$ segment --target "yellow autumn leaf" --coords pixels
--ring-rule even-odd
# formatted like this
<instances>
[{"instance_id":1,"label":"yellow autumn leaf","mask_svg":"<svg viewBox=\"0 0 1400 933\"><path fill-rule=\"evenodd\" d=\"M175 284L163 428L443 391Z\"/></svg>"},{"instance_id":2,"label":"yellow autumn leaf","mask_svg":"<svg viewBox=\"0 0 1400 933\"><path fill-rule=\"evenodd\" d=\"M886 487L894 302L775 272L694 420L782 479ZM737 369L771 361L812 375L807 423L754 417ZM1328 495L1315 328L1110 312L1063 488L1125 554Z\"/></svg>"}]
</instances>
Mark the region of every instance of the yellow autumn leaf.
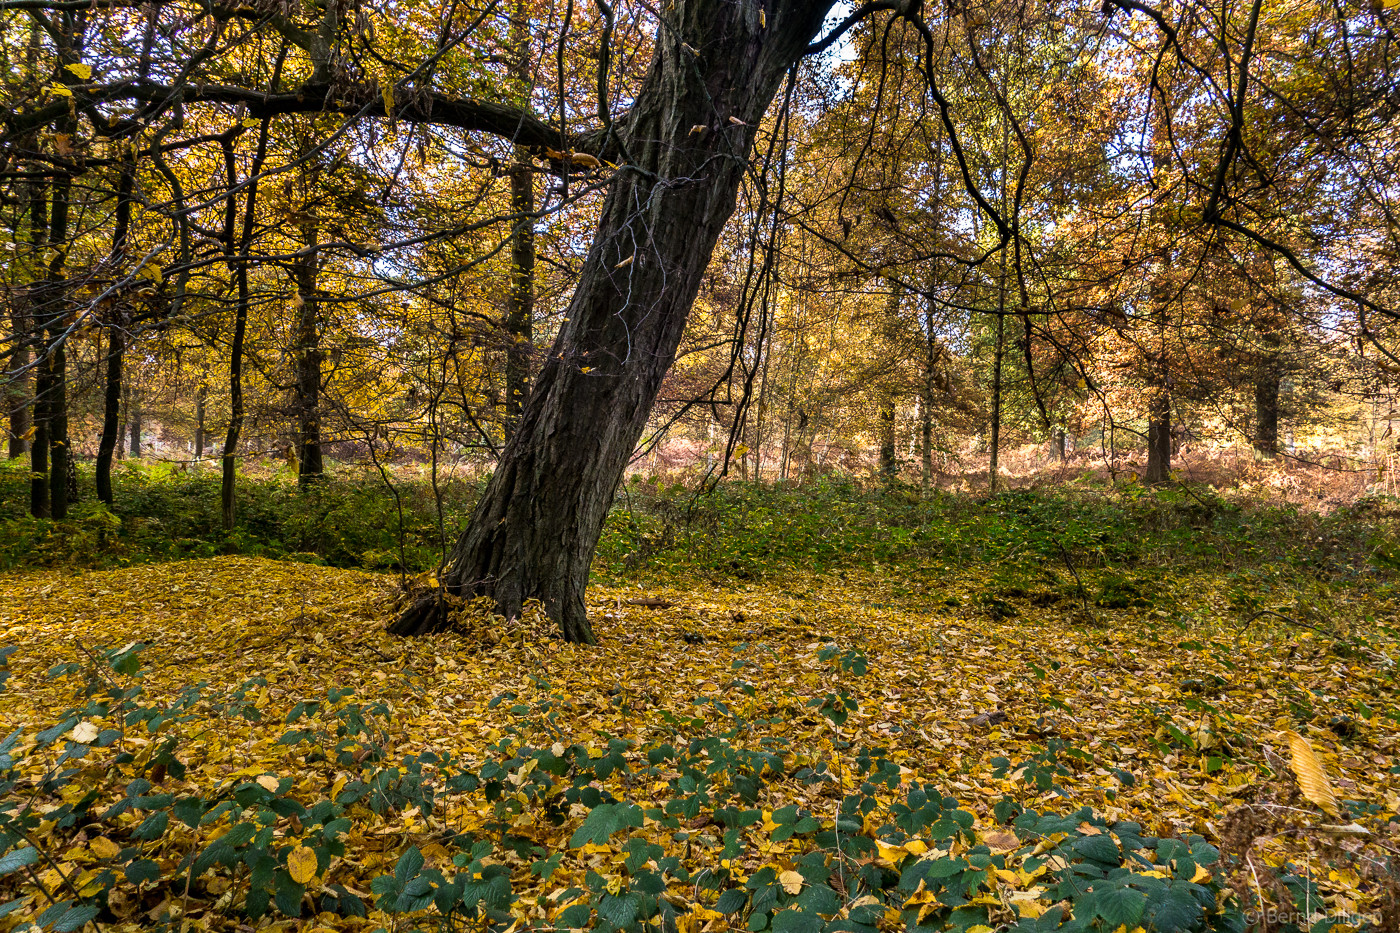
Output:
<instances>
[{"instance_id":1,"label":"yellow autumn leaf","mask_svg":"<svg viewBox=\"0 0 1400 933\"><path fill-rule=\"evenodd\" d=\"M273 776L264 774L256 778L256 783L264 789L274 793L278 790L279 782L277 778Z\"/></svg>"},{"instance_id":2,"label":"yellow autumn leaf","mask_svg":"<svg viewBox=\"0 0 1400 933\"><path fill-rule=\"evenodd\" d=\"M89 847L95 856L104 859L116 858L121 853L121 847L106 837L99 836L90 841Z\"/></svg>"},{"instance_id":3,"label":"yellow autumn leaf","mask_svg":"<svg viewBox=\"0 0 1400 933\"><path fill-rule=\"evenodd\" d=\"M1005 869L994 869L994 873L997 878L1007 884L1011 885L1015 885L1019 883L1020 877L1017 872L1012 871Z\"/></svg>"},{"instance_id":4,"label":"yellow autumn leaf","mask_svg":"<svg viewBox=\"0 0 1400 933\"><path fill-rule=\"evenodd\" d=\"M1304 797L1333 818L1340 817L1340 809L1324 768L1307 740L1293 730L1287 730L1282 734L1289 744L1291 755L1291 764Z\"/></svg>"},{"instance_id":5,"label":"yellow autumn leaf","mask_svg":"<svg viewBox=\"0 0 1400 933\"><path fill-rule=\"evenodd\" d=\"M95 724L90 721L85 720L80 722L71 730L70 737L72 741L82 744L89 744L95 741L99 734L99 730Z\"/></svg>"},{"instance_id":6,"label":"yellow autumn leaf","mask_svg":"<svg viewBox=\"0 0 1400 933\"><path fill-rule=\"evenodd\" d=\"M288 870L293 880L299 884L306 884L317 875L317 857L313 850L305 846L299 846L288 855L287 864Z\"/></svg>"},{"instance_id":7,"label":"yellow autumn leaf","mask_svg":"<svg viewBox=\"0 0 1400 933\"><path fill-rule=\"evenodd\" d=\"M902 846L891 845L877 839L875 843L880 858L885 859L891 862L896 862L908 854L908 850Z\"/></svg>"},{"instance_id":8,"label":"yellow autumn leaf","mask_svg":"<svg viewBox=\"0 0 1400 933\"><path fill-rule=\"evenodd\" d=\"M80 63L70 63L65 66L65 69L80 79L85 81L90 79L92 75L92 70L91 66Z\"/></svg>"},{"instance_id":9,"label":"yellow autumn leaf","mask_svg":"<svg viewBox=\"0 0 1400 933\"><path fill-rule=\"evenodd\" d=\"M779 874L778 879L787 894L794 895L800 893L804 882L803 876L799 873L793 870L788 870Z\"/></svg>"}]
</instances>

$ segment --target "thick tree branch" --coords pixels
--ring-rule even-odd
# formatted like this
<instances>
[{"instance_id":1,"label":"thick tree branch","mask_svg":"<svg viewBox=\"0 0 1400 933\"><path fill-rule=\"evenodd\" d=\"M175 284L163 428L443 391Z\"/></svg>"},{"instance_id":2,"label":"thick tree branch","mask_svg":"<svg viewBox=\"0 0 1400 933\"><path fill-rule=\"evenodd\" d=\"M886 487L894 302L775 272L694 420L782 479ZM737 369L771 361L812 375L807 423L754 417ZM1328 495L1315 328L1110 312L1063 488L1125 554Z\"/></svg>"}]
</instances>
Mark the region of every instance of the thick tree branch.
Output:
<instances>
[{"instance_id":1,"label":"thick tree branch","mask_svg":"<svg viewBox=\"0 0 1400 933\"><path fill-rule=\"evenodd\" d=\"M179 99L185 104L204 103L241 104L254 119L294 114L339 114L347 116L381 118L389 116L379 92L360 85L340 89L329 84L303 86L292 92L274 93L231 85L194 83L178 88L151 81L130 81L84 88L81 93L95 102L135 101L158 103ZM392 115L395 120L454 127L473 132L483 132L533 148L585 152L607 159L608 132L599 129L568 137L535 115L513 105L470 98L458 99L434 92L416 93L411 89L399 91ZM66 117L70 105L64 99L26 113L10 113L4 120L8 135L22 135Z\"/></svg>"}]
</instances>

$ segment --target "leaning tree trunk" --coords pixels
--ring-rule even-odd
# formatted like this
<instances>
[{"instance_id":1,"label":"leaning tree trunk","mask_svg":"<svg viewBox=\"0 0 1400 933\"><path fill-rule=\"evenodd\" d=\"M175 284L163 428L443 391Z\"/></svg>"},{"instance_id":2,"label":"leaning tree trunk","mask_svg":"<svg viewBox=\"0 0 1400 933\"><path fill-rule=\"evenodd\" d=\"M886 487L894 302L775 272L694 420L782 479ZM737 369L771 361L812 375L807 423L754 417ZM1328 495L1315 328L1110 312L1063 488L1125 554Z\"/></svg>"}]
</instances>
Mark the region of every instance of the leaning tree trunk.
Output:
<instances>
[{"instance_id":1,"label":"leaning tree trunk","mask_svg":"<svg viewBox=\"0 0 1400 933\"><path fill-rule=\"evenodd\" d=\"M624 150L562 330L539 373L518 425L441 576L442 585L417 599L389 627L396 634L419 634L442 627L447 619L441 592L491 595L507 617L518 615L527 600L538 599L569 641L594 642L583 599L589 568L615 488L640 436L661 382L674 357L691 307L721 230L733 211L758 127L784 76L819 29L827 5L813 0L778 0L764 18L758 6L719 0L680 0L667 7L671 23L657 32L657 52L625 124L616 126Z\"/></svg>"}]
</instances>

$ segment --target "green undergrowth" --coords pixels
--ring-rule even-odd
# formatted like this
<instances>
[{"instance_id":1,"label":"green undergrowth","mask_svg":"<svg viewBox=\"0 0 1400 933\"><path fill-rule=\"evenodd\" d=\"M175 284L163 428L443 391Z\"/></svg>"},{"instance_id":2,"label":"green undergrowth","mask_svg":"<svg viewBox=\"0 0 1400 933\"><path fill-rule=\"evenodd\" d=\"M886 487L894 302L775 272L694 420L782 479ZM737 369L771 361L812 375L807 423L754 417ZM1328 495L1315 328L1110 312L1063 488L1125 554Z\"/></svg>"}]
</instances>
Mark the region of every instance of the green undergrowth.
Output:
<instances>
[{"instance_id":1,"label":"green undergrowth","mask_svg":"<svg viewBox=\"0 0 1400 933\"><path fill-rule=\"evenodd\" d=\"M778 582L793 571L825 573L872 572L898 580L893 596L942 602L1002 618L1054 606L1092 620L1101 610L1163 610L1175 604L1174 582L1204 574L1242 616L1284 605L1321 614L1337 592L1361 587L1383 601L1394 597L1400 563L1399 504L1382 497L1323 514L1223 495L1208 487L1089 486L1068 484L985 497L830 479L799 487L731 482L701 496L686 486L633 476L620 488L598 549L593 573L604 582L640 579ZM440 484L438 497L424 480L396 481L391 490L377 475L345 471L303 488L286 478L239 480L238 528L228 534L220 526L219 477L211 472L183 474L128 463L115 476L116 503L110 512L86 494L62 523L27 517L27 473L14 461L0 471L0 570L61 566L108 566L228 554L290 559L333 566L416 573L433 569L469 514L480 485L460 480ZM976 585L951 585L970 576Z\"/></svg>"},{"instance_id":2,"label":"green undergrowth","mask_svg":"<svg viewBox=\"0 0 1400 933\"><path fill-rule=\"evenodd\" d=\"M396 731L391 708L341 687L291 708L277 743L301 764L294 778L246 768L214 784L186 781L185 763L213 720L264 721L265 678L222 695L195 685L164 703L145 697L138 644L52 669L49 676L72 679L82 700L47 723L18 727L0 745L0 882L0 917L27 910L42 931L74 931L92 922L121 929L152 929L177 929L192 903L204 910L201 929L279 916L407 929L693 931L701 928L794 933L963 930L1243 930L1244 914L1223 883L1219 850L1197 835L1155 838L1136 822L1107 819L1090 807L1038 812L1020 803L1056 786L1062 756L1088 753L1054 746L1013 767L1026 793L1002 796L990 826L938 784L907 780L879 747L846 748L854 768L823 757L797 769L798 750L766 734L764 721L675 718L669 732L641 744L618 737L599 744L534 745L559 697L531 706L504 692L493 701L514 725L473 762L432 750L393 755L384 742ZM765 810L769 784L794 777L830 806L823 815L796 803ZM366 842L410 820L434 827L431 863L412 832L388 832L391 848L367 855ZM832 646L823 654L838 680L872 676L862 655ZM855 704L843 688L811 703L836 734ZM448 811L480 813L476 825L452 830ZM702 864L691 856L695 848L720 851ZM1024 895L1007 896L1007 882L1026 886Z\"/></svg>"},{"instance_id":3,"label":"green undergrowth","mask_svg":"<svg viewBox=\"0 0 1400 933\"><path fill-rule=\"evenodd\" d=\"M219 473L212 471L177 473L164 466L125 462L114 471L114 502L111 511L97 501L86 464L79 469L80 498L64 522L32 519L27 513L29 474L18 461L0 462L0 570L61 566L105 567L232 554L296 560L339 567L420 572L437 565L441 553L438 500L428 482L395 482L391 490L375 472L347 471L301 487L290 477L238 478L237 529L226 533L222 527ZM476 484L458 480L440 483L442 534L450 536L476 499Z\"/></svg>"}]
</instances>

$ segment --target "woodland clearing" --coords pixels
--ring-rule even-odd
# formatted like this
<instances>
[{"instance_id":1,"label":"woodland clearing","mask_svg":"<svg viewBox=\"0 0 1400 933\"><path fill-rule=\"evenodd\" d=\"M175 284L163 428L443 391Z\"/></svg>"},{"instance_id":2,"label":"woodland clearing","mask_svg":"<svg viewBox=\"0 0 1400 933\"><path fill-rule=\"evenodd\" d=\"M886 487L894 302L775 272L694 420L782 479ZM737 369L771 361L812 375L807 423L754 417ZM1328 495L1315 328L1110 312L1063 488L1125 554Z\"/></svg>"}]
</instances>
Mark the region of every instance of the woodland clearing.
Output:
<instances>
[{"instance_id":1,"label":"woodland clearing","mask_svg":"<svg viewBox=\"0 0 1400 933\"><path fill-rule=\"evenodd\" d=\"M747 581L682 576L592 586L589 605L601 646L565 644L541 614L507 623L465 604L453 632L407 641L383 634L394 587L381 575L239 556L89 572L51 571L0 576L0 630L13 648L0 721L23 734L9 746L10 801L27 800L42 814L27 840L44 856L3 879L13 923L56 903L109 929L147 929L164 921L194 929L241 929L262 913L278 928L409 929L469 918L492 928L673 925L680 930L934 928L1239 928L1393 927L1397 914L1394 860L1400 807L1393 582L1334 591L1330 622L1241 610L1226 574L1162 572L1135 606L1007 593L1010 612L980 590L990 568L879 566ZM1338 802L1298 786L1286 732L1306 738ZM159 707L170 721L128 719L85 704L140 682L144 694L127 705ZM1200 888L1196 912L1161 913L1183 896L1173 883ZM444 911L433 895L464 878L467 893ZM1140 887L1143 879L1169 885L1165 896ZM64 727L36 744L36 726Z\"/></svg>"}]
</instances>

